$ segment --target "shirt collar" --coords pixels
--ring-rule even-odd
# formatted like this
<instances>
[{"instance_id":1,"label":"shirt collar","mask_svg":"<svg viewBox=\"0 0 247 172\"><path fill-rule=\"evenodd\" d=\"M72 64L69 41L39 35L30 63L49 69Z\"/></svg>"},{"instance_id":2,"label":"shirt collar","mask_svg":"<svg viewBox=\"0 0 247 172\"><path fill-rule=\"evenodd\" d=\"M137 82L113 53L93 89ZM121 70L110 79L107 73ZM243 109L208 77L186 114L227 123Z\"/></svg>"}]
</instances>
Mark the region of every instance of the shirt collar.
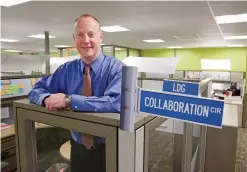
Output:
<instances>
[{"instance_id":1,"label":"shirt collar","mask_svg":"<svg viewBox=\"0 0 247 172\"><path fill-rule=\"evenodd\" d=\"M95 74L96 74L101 64L103 63L104 57L103 53L101 52L96 58L94 62L90 65L91 68L94 73ZM81 58L82 69L84 69L85 64Z\"/></svg>"}]
</instances>

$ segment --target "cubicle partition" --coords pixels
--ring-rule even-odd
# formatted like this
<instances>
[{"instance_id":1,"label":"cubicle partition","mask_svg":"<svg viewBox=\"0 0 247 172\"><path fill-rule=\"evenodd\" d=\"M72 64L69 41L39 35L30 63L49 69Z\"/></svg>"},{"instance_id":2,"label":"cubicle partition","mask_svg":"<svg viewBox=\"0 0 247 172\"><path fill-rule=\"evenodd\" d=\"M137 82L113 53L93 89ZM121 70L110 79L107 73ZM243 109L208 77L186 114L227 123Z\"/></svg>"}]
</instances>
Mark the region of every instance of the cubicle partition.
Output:
<instances>
[{"instance_id":1,"label":"cubicle partition","mask_svg":"<svg viewBox=\"0 0 247 172\"><path fill-rule=\"evenodd\" d=\"M15 137L14 126L13 124L14 122L13 101L20 100L26 98L28 93L32 88L35 83L42 77L45 75L20 75L16 76L10 75L12 76L1 76L1 146L1 165L1 171L3 172L7 172L15 170L17 166L16 165L16 154Z\"/></svg>"},{"instance_id":2,"label":"cubicle partition","mask_svg":"<svg viewBox=\"0 0 247 172\"><path fill-rule=\"evenodd\" d=\"M118 167L119 161L129 157L118 157L121 152L126 151L131 153L136 151L133 161L140 166L136 166L136 172L142 170L144 165L144 161L145 135L146 137L145 131L150 131L158 125L159 125L167 119L155 117L137 113L135 123L135 131L133 135L123 134L119 135L120 118L119 114L109 113L86 113L67 111L49 111L42 107L32 104L27 100L21 100L14 103L15 117L16 135L18 171L29 172L47 170L38 163L39 158L43 158L37 154L36 145L35 127L34 122L38 122L47 125L90 134L100 137L105 138L106 154L106 171L109 172L123 171L128 167ZM129 145L125 144L129 139L133 140L134 145ZM120 150L117 148L126 146L129 148ZM47 161L54 162L53 160L49 160ZM54 165L50 163L49 165Z\"/></svg>"},{"instance_id":3,"label":"cubicle partition","mask_svg":"<svg viewBox=\"0 0 247 172\"><path fill-rule=\"evenodd\" d=\"M41 123L46 126L61 128L90 134L100 137L105 138L106 148L106 172L123 172L127 170L130 172L144 172L162 170L177 172L204 171L205 139L206 128L195 124L190 124L179 121L158 117L146 115L141 113L136 115L134 127L134 132L126 132L119 129L120 125L120 118L119 114L111 113L89 113L66 111L49 111L42 107L32 104L27 100L19 100L14 103L16 134L18 172L29 172L38 171L45 171L51 166L57 163L67 163L69 166L69 159L70 145L60 148L57 157L53 157L53 160L50 159L46 165L41 164L40 158L45 158L37 152L37 146L35 122ZM210 84L210 80L201 85L200 93L206 97ZM138 84L144 88L148 88L145 86L147 81L152 82L150 78L146 80L142 78ZM123 162L130 162L130 166L122 166ZM157 84L163 81L155 79Z\"/></svg>"},{"instance_id":4,"label":"cubicle partition","mask_svg":"<svg viewBox=\"0 0 247 172\"><path fill-rule=\"evenodd\" d=\"M189 172L204 171L205 157L206 133L207 127L196 124L191 124L178 120L171 119L167 119L165 122L155 128L149 135L149 141L150 145L148 153L148 160L145 167L145 172L152 171L181 172ZM150 74L147 74L142 73L142 77L140 78L138 83L140 87L151 90L159 91L163 91L163 82L164 80L159 77L146 77ZM210 95L212 82L209 78L201 81L199 80L185 80L191 82L196 82L200 84L200 89L199 96L204 97L209 97Z\"/></svg>"}]
</instances>

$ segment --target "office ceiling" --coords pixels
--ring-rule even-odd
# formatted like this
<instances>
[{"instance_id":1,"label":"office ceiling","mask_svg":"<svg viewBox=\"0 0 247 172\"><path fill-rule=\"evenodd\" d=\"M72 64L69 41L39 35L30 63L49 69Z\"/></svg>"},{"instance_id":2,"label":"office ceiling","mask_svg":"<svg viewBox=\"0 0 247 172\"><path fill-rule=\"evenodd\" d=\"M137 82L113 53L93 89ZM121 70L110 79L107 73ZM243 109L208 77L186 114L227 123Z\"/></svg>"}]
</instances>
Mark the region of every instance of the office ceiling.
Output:
<instances>
[{"instance_id":1,"label":"office ceiling","mask_svg":"<svg viewBox=\"0 0 247 172\"><path fill-rule=\"evenodd\" d=\"M217 25L213 16L247 13L247 1L217 1L208 2L204 1L192 1L188 2L182 1L174 1L170 2L166 1L121 1L110 1L106 2L100 1L92 1L88 2L84 1L75 1L71 2L61 1L44 2L44 0L24 3L19 5L8 7L1 7L1 38L16 39L21 41L14 43L2 43L2 49L14 49L40 51L44 51L44 40L28 38L27 36L34 34L43 33L48 30L50 34L57 37L54 39L50 39L50 50L55 51L54 45L61 44L74 46L72 37L73 29L73 22L78 15L85 13L89 13L96 16L100 21L102 26L119 25L131 30L128 32L108 33L104 31L104 44L112 44L135 48L164 48L170 46L195 47L207 47L224 46L230 44L245 44L247 47L247 40L224 40L222 36L230 36L247 35L247 22L243 23L225 24ZM154 43L152 44L143 42L144 39L162 39L166 41L165 43Z\"/></svg>"}]
</instances>

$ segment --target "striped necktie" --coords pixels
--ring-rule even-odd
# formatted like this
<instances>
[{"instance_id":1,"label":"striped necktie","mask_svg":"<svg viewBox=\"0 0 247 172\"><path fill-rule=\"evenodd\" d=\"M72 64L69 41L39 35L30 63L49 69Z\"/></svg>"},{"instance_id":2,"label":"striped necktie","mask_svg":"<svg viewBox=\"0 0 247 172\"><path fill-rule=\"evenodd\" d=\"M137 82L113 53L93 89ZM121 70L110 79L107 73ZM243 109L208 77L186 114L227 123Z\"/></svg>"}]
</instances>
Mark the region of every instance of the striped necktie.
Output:
<instances>
[{"instance_id":1,"label":"striped necktie","mask_svg":"<svg viewBox=\"0 0 247 172\"><path fill-rule=\"evenodd\" d=\"M90 66L85 66L84 73L83 86L82 91L82 95L85 96L92 96L92 85L90 73ZM91 149L92 145L93 147L94 141L94 136L87 134L83 134L82 139L82 143L87 149Z\"/></svg>"}]
</instances>

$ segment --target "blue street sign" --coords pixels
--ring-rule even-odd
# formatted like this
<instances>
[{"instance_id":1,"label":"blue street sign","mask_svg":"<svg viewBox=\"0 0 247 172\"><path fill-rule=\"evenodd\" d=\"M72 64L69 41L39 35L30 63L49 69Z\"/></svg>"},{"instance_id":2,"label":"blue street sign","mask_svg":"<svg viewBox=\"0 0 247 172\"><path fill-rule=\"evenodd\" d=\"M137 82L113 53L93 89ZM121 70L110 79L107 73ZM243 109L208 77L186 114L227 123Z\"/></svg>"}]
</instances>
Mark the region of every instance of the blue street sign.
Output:
<instances>
[{"instance_id":1,"label":"blue street sign","mask_svg":"<svg viewBox=\"0 0 247 172\"><path fill-rule=\"evenodd\" d=\"M179 119L185 121L195 123L216 127L222 127L222 122L224 106L224 102L222 101L211 99L188 96L179 95L171 94L141 90L140 91L140 101L139 108L140 112L150 113L156 116L166 117L175 119Z\"/></svg>"},{"instance_id":2,"label":"blue street sign","mask_svg":"<svg viewBox=\"0 0 247 172\"><path fill-rule=\"evenodd\" d=\"M180 94L193 95L198 96L199 88L199 84L197 83L187 82L181 81L183 82L179 81L169 80L164 80L163 85L163 91L167 92L180 93Z\"/></svg>"}]
</instances>

